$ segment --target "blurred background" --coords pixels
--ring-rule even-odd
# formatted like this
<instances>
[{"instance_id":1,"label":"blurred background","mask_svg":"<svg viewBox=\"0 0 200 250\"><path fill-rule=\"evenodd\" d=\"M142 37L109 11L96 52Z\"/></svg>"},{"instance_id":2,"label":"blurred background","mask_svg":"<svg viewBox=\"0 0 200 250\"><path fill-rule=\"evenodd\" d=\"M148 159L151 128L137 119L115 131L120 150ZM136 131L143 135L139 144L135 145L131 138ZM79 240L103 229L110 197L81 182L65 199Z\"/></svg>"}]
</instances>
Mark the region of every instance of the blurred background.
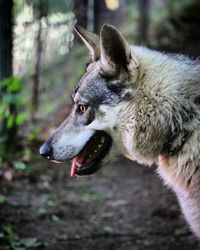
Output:
<instances>
[{"instance_id":1,"label":"blurred background","mask_svg":"<svg viewBox=\"0 0 200 250\"><path fill-rule=\"evenodd\" d=\"M107 23L113 24L120 29L130 43L145 46L165 52L181 53L196 59L200 54L200 0L61 0L57 1L49 0L0 0L0 249L12 249L16 250L31 249L94 249L151 250L170 249L183 250L200 249L198 243L189 230L182 217L175 196L161 182L154 172L155 168L144 168L123 158L119 159L92 176L81 178L71 178L69 174L69 163L58 165L46 161L39 156L38 149L42 143L66 117L70 110L70 95L78 80L85 70L85 66L89 59L87 51L80 41L73 33L73 27L76 23L93 32L99 33L102 24Z\"/></svg>"}]
</instances>

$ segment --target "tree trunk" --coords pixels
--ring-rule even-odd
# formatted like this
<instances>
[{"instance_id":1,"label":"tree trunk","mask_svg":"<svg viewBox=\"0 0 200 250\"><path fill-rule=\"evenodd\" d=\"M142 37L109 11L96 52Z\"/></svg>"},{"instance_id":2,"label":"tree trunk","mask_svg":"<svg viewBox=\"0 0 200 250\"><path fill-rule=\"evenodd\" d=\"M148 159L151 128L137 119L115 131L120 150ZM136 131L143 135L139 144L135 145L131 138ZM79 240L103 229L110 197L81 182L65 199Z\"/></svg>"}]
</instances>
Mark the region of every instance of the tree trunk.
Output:
<instances>
[{"instance_id":1,"label":"tree trunk","mask_svg":"<svg viewBox=\"0 0 200 250\"><path fill-rule=\"evenodd\" d=\"M99 19L100 19L99 15L101 10L100 9L100 5L106 6L105 5L104 1L100 1L102 2L100 4L99 0L95 0L94 3L94 30L92 30L96 33L99 33L100 27Z\"/></svg>"},{"instance_id":2,"label":"tree trunk","mask_svg":"<svg viewBox=\"0 0 200 250\"><path fill-rule=\"evenodd\" d=\"M99 15L101 10L100 9L100 4L103 5L104 3L104 1L99 2L99 0L88 0L87 15L87 30L92 31L90 32L98 33L99 31Z\"/></svg>"},{"instance_id":3,"label":"tree trunk","mask_svg":"<svg viewBox=\"0 0 200 250\"><path fill-rule=\"evenodd\" d=\"M11 76L12 74L12 46L13 48L12 41L12 29L13 25L12 20L12 15L13 1L11 0L1 0L0 3L0 81Z\"/></svg>"},{"instance_id":4,"label":"tree trunk","mask_svg":"<svg viewBox=\"0 0 200 250\"><path fill-rule=\"evenodd\" d=\"M12 61L13 57L12 55L13 47L13 36L12 32L13 24L13 18L12 14L13 6L13 0L1 0L0 3L0 82L4 79L9 78L13 73ZM6 125L7 121L5 118L0 125L0 134L6 135L6 142L5 142L7 147L12 146L12 148L16 145L17 131L17 127L16 125L9 128L8 129ZM13 116L17 113L16 108L14 104L13 104L11 105L10 106L10 112ZM6 87L2 88L4 89L0 89L1 94L2 93L6 93Z\"/></svg>"},{"instance_id":5,"label":"tree trunk","mask_svg":"<svg viewBox=\"0 0 200 250\"><path fill-rule=\"evenodd\" d=\"M32 100L32 105L31 116L31 120L34 121L36 117L36 112L38 111L39 103L39 95L40 77L41 64L42 48L42 43L41 36L42 28L41 17L38 22L39 22L38 35L37 33L36 42L36 53L35 66L33 78L33 83Z\"/></svg>"},{"instance_id":6,"label":"tree trunk","mask_svg":"<svg viewBox=\"0 0 200 250\"><path fill-rule=\"evenodd\" d=\"M88 4L88 0L74 0L74 12L77 19L77 24L85 28L87 28L87 18Z\"/></svg>"},{"instance_id":7,"label":"tree trunk","mask_svg":"<svg viewBox=\"0 0 200 250\"><path fill-rule=\"evenodd\" d=\"M90 32L94 32L94 7L95 1L93 0L88 0L87 15L87 30L92 31Z\"/></svg>"},{"instance_id":8,"label":"tree trunk","mask_svg":"<svg viewBox=\"0 0 200 250\"><path fill-rule=\"evenodd\" d=\"M150 1L148 0L138 0L138 7L139 15L138 32L138 42L143 45L148 45L148 38L149 20L149 9Z\"/></svg>"},{"instance_id":9,"label":"tree trunk","mask_svg":"<svg viewBox=\"0 0 200 250\"><path fill-rule=\"evenodd\" d=\"M35 18L38 22L39 24L37 36L35 41L36 47L35 68L34 66L33 83L32 100L31 119L33 121L35 121L37 112L39 107L39 92L40 82L41 64L42 52L43 48L42 31L42 17L46 17L48 13L48 1L44 0L41 0L39 3L34 6L34 12Z\"/></svg>"}]
</instances>

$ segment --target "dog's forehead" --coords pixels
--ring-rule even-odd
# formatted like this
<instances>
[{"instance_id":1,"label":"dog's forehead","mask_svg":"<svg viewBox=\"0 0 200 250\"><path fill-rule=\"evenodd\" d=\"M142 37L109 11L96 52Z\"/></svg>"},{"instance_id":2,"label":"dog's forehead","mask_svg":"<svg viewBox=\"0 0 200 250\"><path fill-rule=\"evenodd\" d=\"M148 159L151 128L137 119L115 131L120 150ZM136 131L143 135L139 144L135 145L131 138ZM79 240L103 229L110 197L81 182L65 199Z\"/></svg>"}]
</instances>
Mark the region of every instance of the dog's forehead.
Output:
<instances>
[{"instance_id":1,"label":"dog's forehead","mask_svg":"<svg viewBox=\"0 0 200 250\"><path fill-rule=\"evenodd\" d=\"M81 77L76 86L75 87L73 94L73 97L75 101L80 97L80 90L84 89L93 79L98 73L99 69L99 67L97 63L92 62L90 63L86 66L86 69L84 73Z\"/></svg>"},{"instance_id":2,"label":"dog's forehead","mask_svg":"<svg viewBox=\"0 0 200 250\"><path fill-rule=\"evenodd\" d=\"M81 90L86 88L87 86L94 85L96 81L99 81L99 79L97 79L99 75L100 69L100 63L98 62L94 62L90 63L87 67L86 71L83 75L79 81L79 89Z\"/></svg>"},{"instance_id":3,"label":"dog's forehead","mask_svg":"<svg viewBox=\"0 0 200 250\"><path fill-rule=\"evenodd\" d=\"M93 103L98 104L106 102L110 102L114 97L113 93L107 88L106 79L102 77L100 73L101 69L100 67L100 63L98 61L90 64L88 66L86 71L81 78L78 83L75 90L74 95L74 101L77 102L89 102Z\"/></svg>"}]
</instances>

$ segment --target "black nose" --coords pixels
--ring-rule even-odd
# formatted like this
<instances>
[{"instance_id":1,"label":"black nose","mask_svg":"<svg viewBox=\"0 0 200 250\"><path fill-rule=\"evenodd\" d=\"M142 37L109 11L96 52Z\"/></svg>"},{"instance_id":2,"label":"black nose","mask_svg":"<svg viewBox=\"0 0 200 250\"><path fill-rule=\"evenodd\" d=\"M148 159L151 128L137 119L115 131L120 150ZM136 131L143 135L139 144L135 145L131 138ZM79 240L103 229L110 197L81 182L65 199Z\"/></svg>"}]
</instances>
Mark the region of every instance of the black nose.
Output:
<instances>
[{"instance_id":1,"label":"black nose","mask_svg":"<svg viewBox=\"0 0 200 250\"><path fill-rule=\"evenodd\" d=\"M40 148L40 150L39 151L42 156L49 160L51 160L53 155L53 148L51 147L46 143L44 143Z\"/></svg>"}]
</instances>

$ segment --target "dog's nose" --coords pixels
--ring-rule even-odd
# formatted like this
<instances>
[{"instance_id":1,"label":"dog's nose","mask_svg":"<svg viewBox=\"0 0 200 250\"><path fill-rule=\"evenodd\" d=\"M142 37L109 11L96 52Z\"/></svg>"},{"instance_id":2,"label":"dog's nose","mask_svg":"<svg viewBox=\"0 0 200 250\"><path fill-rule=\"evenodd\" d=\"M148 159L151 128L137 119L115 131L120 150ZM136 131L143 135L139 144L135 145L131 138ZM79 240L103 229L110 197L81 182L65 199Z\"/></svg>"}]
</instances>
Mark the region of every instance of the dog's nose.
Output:
<instances>
[{"instance_id":1,"label":"dog's nose","mask_svg":"<svg viewBox=\"0 0 200 250\"><path fill-rule=\"evenodd\" d=\"M49 160L53 159L52 158L53 152L53 148L51 147L46 143L44 143L40 148L40 150L39 151L42 156Z\"/></svg>"}]
</instances>

